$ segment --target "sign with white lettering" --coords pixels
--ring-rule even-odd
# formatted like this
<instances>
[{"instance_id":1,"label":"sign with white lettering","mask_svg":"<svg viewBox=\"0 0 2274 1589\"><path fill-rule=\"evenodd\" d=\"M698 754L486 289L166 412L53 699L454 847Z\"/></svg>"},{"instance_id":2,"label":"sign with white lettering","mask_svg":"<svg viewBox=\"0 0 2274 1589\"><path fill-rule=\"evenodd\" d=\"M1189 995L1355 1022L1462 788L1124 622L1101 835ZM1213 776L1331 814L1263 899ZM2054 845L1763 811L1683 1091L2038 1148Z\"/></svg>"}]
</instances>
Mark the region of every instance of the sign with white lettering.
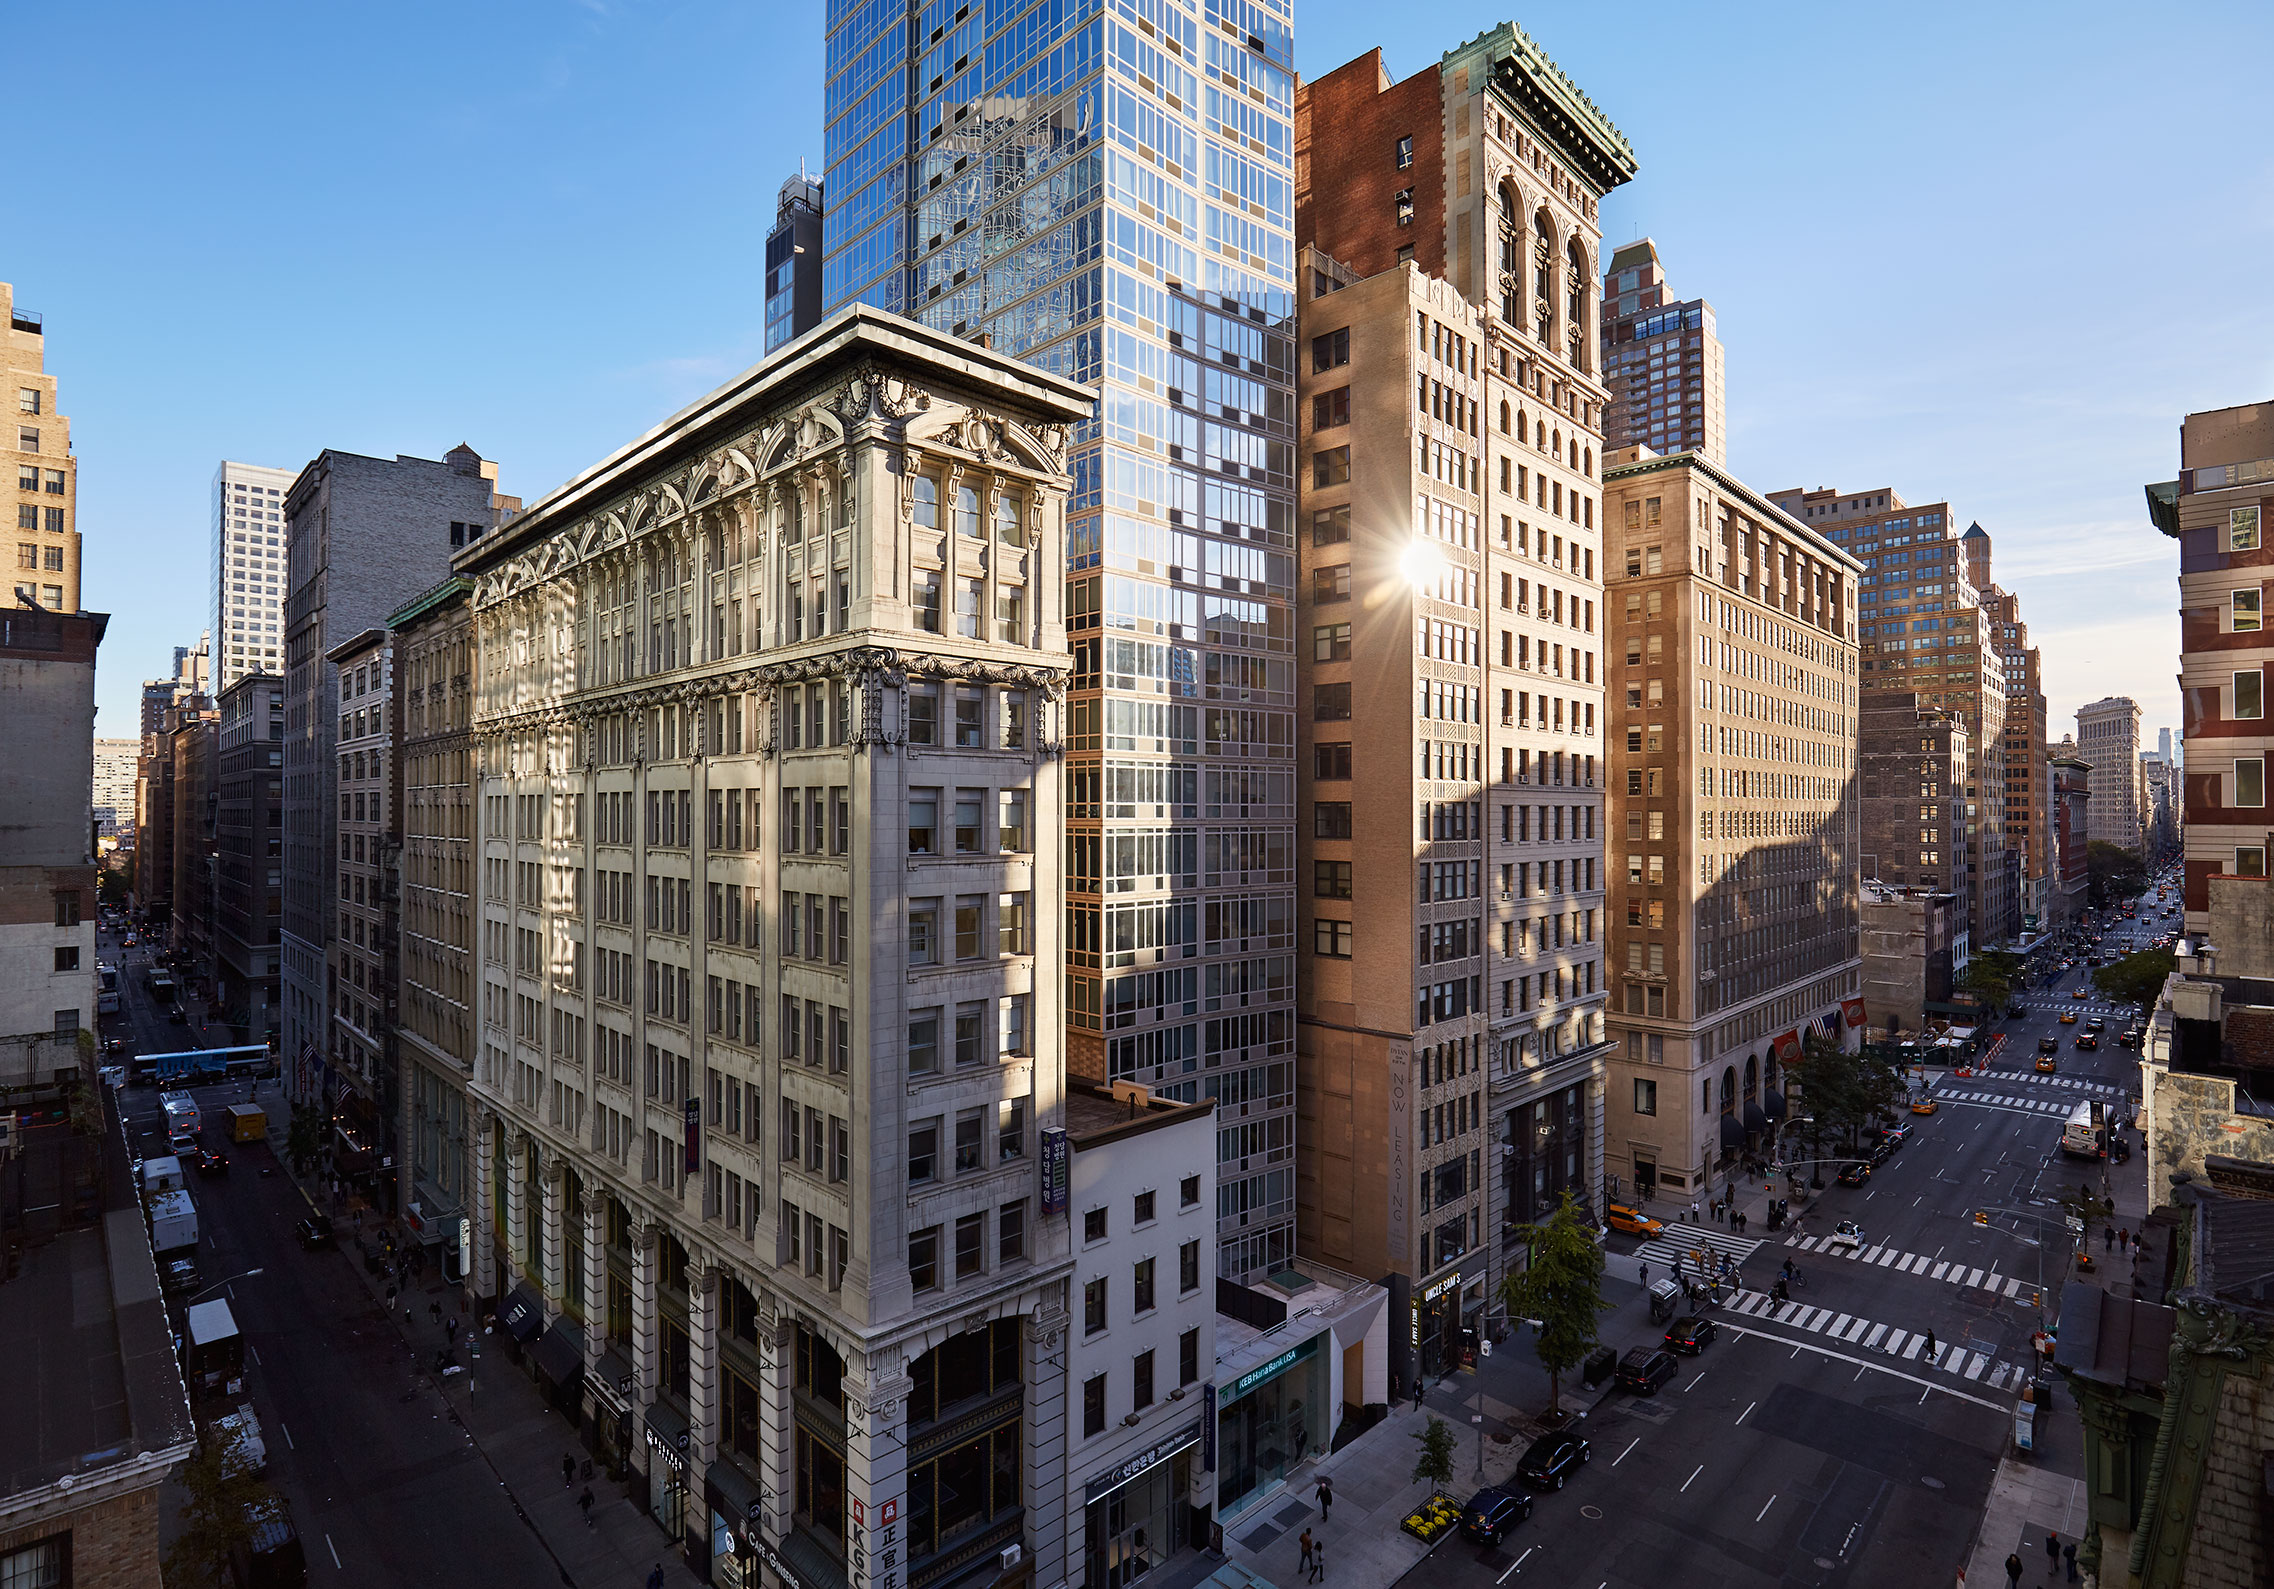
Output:
<instances>
[{"instance_id":1,"label":"sign with white lettering","mask_svg":"<svg viewBox=\"0 0 2274 1589\"><path fill-rule=\"evenodd\" d=\"M1121 1463L1096 1474L1085 1484L1085 1500L1093 1503L1167 1459L1199 1442L1202 1438L1203 1420L1195 1419L1190 1425Z\"/></svg>"},{"instance_id":2,"label":"sign with white lettering","mask_svg":"<svg viewBox=\"0 0 2274 1589\"><path fill-rule=\"evenodd\" d=\"M1042 1211L1048 1215L1065 1212L1070 1198L1070 1140L1064 1128L1050 1127L1040 1131L1040 1195Z\"/></svg>"}]
</instances>

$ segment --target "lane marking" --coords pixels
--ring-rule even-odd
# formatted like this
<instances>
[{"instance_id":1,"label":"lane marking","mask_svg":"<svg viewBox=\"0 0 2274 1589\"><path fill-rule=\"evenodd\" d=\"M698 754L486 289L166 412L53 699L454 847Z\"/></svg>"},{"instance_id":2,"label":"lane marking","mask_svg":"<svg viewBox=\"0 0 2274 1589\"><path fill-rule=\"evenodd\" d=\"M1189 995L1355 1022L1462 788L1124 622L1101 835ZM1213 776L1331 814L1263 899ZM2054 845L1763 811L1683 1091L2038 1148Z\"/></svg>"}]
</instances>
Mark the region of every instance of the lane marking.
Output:
<instances>
[{"instance_id":1,"label":"lane marking","mask_svg":"<svg viewBox=\"0 0 2274 1589\"><path fill-rule=\"evenodd\" d=\"M278 1427L285 1439L289 1449L296 1450L296 1445L293 1441L288 1428L279 1420Z\"/></svg>"},{"instance_id":2,"label":"lane marking","mask_svg":"<svg viewBox=\"0 0 2274 1589\"><path fill-rule=\"evenodd\" d=\"M325 1541L334 1561L336 1570L345 1570L330 1536L327 1531Z\"/></svg>"},{"instance_id":3,"label":"lane marking","mask_svg":"<svg viewBox=\"0 0 2274 1589\"><path fill-rule=\"evenodd\" d=\"M1620 1453L1619 1457L1615 1458L1611 1466L1616 1466L1639 1445L1639 1437L1636 1437L1625 1450Z\"/></svg>"},{"instance_id":4,"label":"lane marking","mask_svg":"<svg viewBox=\"0 0 2274 1589\"><path fill-rule=\"evenodd\" d=\"M1734 1422L1741 1425L1745 1418L1757 1405L1757 1401L1748 1404L1748 1406L1738 1417Z\"/></svg>"},{"instance_id":5,"label":"lane marking","mask_svg":"<svg viewBox=\"0 0 2274 1589\"><path fill-rule=\"evenodd\" d=\"M1756 1525L1763 1519L1777 1497L1773 1492L1770 1498L1756 1516Z\"/></svg>"},{"instance_id":6,"label":"lane marking","mask_svg":"<svg viewBox=\"0 0 2274 1589\"><path fill-rule=\"evenodd\" d=\"M1703 1464L1701 1464L1685 1482L1678 1493L1685 1492L1690 1485L1703 1471Z\"/></svg>"},{"instance_id":7,"label":"lane marking","mask_svg":"<svg viewBox=\"0 0 2274 1589\"><path fill-rule=\"evenodd\" d=\"M1502 1583L1521 1566L1522 1562L1539 1547L1534 1546L1527 1548L1526 1552L1521 1556L1495 1580L1496 1585Z\"/></svg>"},{"instance_id":8,"label":"lane marking","mask_svg":"<svg viewBox=\"0 0 2274 1589\"><path fill-rule=\"evenodd\" d=\"M1691 1380L1685 1383L1682 1393L1687 1394L1690 1389L1702 1382L1705 1373L1702 1371Z\"/></svg>"}]
</instances>

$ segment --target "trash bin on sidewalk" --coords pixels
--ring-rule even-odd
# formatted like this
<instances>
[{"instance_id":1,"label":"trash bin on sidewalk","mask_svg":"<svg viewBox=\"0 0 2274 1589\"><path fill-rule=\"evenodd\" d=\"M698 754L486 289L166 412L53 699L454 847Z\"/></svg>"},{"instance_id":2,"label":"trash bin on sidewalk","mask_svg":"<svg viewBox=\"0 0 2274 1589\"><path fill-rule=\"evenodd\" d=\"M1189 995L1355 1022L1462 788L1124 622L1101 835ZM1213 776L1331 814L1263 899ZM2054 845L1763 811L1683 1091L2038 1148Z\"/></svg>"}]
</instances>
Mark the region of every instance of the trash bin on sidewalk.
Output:
<instances>
[{"instance_id":1,"label":"trash bin on sidewalk","mask_svg":"<svg viewBox=\"0 0 2274 1589\"><path fill-rule=\"evenodd\" d=\"M1679 1309L1681 1291L1676 1282L1670 1279L1662 1279L1653 1283L1650 1288L1650 1317L1653 1323L1663 1323L1672 1319Z\"/></svg>"},{"instance_id":2,"label":"trash bin on sidewalk","mask_svg":"<svg viewBox=\"0 0 2274 1589\"><path fill-rule=\"evenodd\" d=\"M1615 1348L1604 1346L1588 1356L1582 1365L1582 1379L1585 1386L1590 1389L1597 1388L1613 1374L1618 1360L1618 1354ZM1671 1285L1662 1281L1658 1285Z\"/></svg>"}]
</instances>

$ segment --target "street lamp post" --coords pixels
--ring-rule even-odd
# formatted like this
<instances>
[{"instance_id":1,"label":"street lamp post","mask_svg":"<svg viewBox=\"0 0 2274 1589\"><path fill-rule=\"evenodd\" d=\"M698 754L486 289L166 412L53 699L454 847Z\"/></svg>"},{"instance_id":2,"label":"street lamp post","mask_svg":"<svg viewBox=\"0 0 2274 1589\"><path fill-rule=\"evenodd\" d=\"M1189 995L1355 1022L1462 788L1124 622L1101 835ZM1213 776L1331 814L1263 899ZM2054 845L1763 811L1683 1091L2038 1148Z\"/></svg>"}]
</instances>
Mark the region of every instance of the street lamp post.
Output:
<instances>
[{"instance_id":1,"label":"street lamp post","mask_svg":"<svg viewBox=\"0 0 2274 1589\"><path fill-rule=\"evenodd\" d=\"M213 1290L220 1289L233 1283L237 1279L248 1278L262 1274L265 1267L254 1267L210 1284L185 1299L184 1306L189 1305Z\"/></svg>"}]
</instances>

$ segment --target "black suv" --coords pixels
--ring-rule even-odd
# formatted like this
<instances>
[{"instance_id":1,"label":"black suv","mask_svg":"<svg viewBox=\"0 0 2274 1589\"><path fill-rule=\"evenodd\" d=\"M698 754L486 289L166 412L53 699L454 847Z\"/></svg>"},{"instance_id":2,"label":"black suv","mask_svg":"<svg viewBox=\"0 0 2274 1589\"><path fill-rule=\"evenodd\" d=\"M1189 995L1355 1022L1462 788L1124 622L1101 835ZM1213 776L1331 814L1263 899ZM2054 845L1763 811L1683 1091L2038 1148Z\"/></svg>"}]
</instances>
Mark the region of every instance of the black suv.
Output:
<instances>
[{"instance_id":1,"label":"black suv","mask_svg":"<svg viewBox=\"0 0 2274 1589\"><path fill-rule=\"evenodd\" d=\"M294 1227L295 1238L303 1249L309 1251L329 1249L336 1247L336 1237L332 1219L321 1213L313 1213Z\"/></svg>"},{"instance_id":2,"label":"black suv","mask_svg":"<svg viewBox=\"0 0 2274 1589\"><path fill-rule=\"evenodd\" d=\"M1870 1178L1872 1167L1870 1163L1862 1161L1851 1161L1844 1164L1837 1174L1837 1183L1844 1186L1861 1186Z\"/></svg>"},{"instance_id":3,"label":"black suv","mask_svg":"<svg viewBox=\"0 0 2274 1589\"><path fill-rule=\"evenodd\" d=\"M2038 1052L2042 1054L2057 1054L2059 1050L2059 1042L2057 1038L2048 1036L2040 1039L2038 1045Z\"/></svg>"},{"instance_id":4,"label":"black suv","mask_svg":"<svg viewBox=\"0 0 2274 1589\"><path fill-rule=\"evenodd\" d=\"M1517 1476L1531 1484L1559 1490L1590 1457L1590 1444L1571 1430L1547 1433L1535 1441L1518 1463Z\"/></svg>"},{"instance_id":5,"label":"black suv","mask_svg":"<svg viewBox=\"0 0 2274 1589\"><path fill-rule=\"evenodd\" d=\"M1693 1315L1677 1319L1664 1335L1664 1347L1669 1352L1697 1356L1718 1335L1717 1325L1710 1319Z\"/></svg>"},{"instance_id":6,"label":"black suv","mask_svg":"<svg viewBox=\"0 0 2274 1589\"><path fill-rule=\"evenodd\" d=\"M1529 1495L1498 1488L1486 1488L1476 1493L1463 1511L1460 1526L1462 1534L1474 1543L1496 1547L1508 1531L1531 1515L1535 1503Z\"/></svg>"},{"instance_id":7,"label":"black suv","mask_svg":"<svg viewBox=\"0 0 2274 1589\"><path fill-rule=\"evenodd\" d=\"M1624 1388L1639 1395L1654 1395L1658 1389L1676 1377L1678 1366L1673 1356L1665 1351L1644 1347L1629 1350L1622 1359L1616 1372L1617 1381Z\"/></svg>"}]
</instances>

